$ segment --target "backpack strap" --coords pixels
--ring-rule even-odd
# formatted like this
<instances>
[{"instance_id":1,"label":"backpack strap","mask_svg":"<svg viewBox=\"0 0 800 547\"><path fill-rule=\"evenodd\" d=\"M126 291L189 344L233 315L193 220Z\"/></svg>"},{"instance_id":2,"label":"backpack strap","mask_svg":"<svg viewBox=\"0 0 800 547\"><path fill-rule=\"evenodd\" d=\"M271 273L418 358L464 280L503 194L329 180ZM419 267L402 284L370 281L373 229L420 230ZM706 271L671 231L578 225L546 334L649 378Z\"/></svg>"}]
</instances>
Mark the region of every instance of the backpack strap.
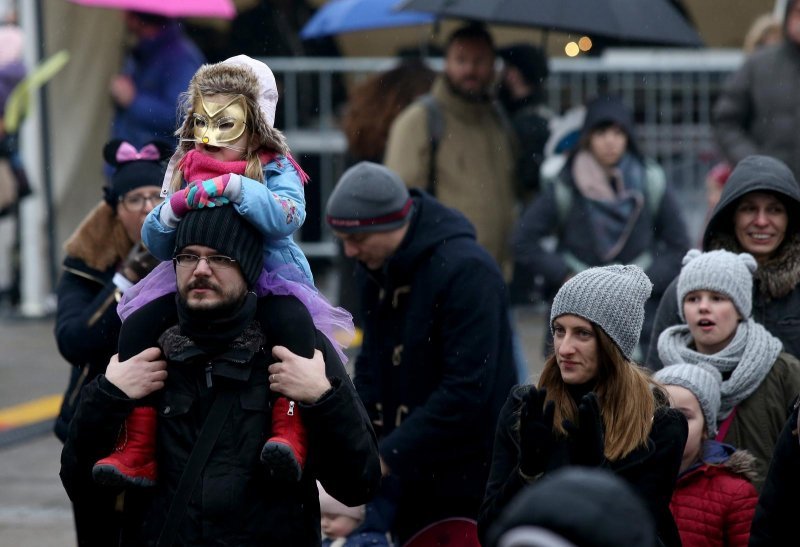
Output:
<instances>
[{"instance_id":1,"label":"backpack strap","mask_svg":"<svg viewBox=\"0 0 800 547\"><path fill-rule=\"evenodd\" d=\"M645 195L650 211L652 218L656 219L667 187L666 178L664 172L656 163L650 160L645 160L645 175L644 186Z\"/></svg>"},{"instance_id":2,"label":"backpack strap","mask_svg":"<svg viewBox=\"0 0 800 547\"><path fill-rule=\"evenodd\" d=\"M437 155L439 146L444 134L444 117L440 106L436 98L432 94L428 93L421 96L418 100L425 108L426 114L428 134L430 145L430 157L428 171L428 179L426 189L428 193L434 196L436 195L435 183L436 179Z\"/></svg>"},{"instance_id":3,"label":"backpack strap","mask_svg":"<svg viewBox=\"0 0 800 547\"><path fill-rule=\"evenodd\" d=\"M157 547L171 547L174 543L177 536L179 525L182 520L188 505L192 492L216 442L237 394L234 390L219 392L214 401L196 442L188 459L183 473L180 478L175 494L169 508L166 519L157 542Z\"/></svg>"},{"instance_id":4,"label":"backpack strap","mask_svg":"<svg viewBox=\"0 0 800 547\"><path fill-rule=\"evenodd\" d=\"M737 407L734 407L733 409L725 419L720 426L717 434L715 440L719 442L723 442L734 419L737 411Z\"/></svg>"}]
</instances>

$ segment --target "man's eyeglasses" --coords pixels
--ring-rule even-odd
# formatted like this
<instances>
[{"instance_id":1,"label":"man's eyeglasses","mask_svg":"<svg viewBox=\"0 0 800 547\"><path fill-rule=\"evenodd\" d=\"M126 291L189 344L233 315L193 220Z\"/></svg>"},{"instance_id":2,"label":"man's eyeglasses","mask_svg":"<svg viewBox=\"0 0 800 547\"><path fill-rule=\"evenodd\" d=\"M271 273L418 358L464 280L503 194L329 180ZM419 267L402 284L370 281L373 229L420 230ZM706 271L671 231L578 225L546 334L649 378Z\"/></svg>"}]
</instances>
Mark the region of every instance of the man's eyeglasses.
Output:
<instances>
[{"instance_id":1,"label":"man's eyeglasses","mask_svg":"<svg viewBox=\"0 0 800 547\"><path fill-rule=\"evenodd\" d=\"M212 269L223 268L230 268L235 264L236 260L227 256L221 255L215 255L204 257L192 254L178 254L173 259L173 261L176 266L188 268L196 268L198 264L201 260L205 260L208 266Z\"/></svg>"},{"instance_id":2,"label":"man's eyeglasses","mask_svg":"<svg viewBox=\"0 0 800 547\"><path fill-rule=\"evenodd\" d=\"M154 206L161 202L163 198L157 193L155 194L143 195L139 194L133 195L127 195L119 198L119 201L128 212L138 212L143 210L147 202L152 202Z\"/></svg>"}]
</instances>

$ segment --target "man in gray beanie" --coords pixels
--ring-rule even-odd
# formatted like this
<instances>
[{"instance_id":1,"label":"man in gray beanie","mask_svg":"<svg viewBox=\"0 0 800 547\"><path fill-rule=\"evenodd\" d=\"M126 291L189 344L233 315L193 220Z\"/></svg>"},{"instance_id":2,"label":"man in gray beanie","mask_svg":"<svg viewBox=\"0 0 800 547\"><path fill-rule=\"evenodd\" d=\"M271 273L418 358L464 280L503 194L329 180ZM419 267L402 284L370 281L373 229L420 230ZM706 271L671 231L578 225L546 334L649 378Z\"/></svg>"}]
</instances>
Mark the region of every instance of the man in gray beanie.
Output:
<instances>
[{"instance_id":1,"label":"man in gray beanie","mask_svg":"<svg viewBox=\"0 0 800 547\"><path fill-rule=\"evenodd\" d=\"M262 268L262 237L231 205L189 211L177 228L174 262L178 293L176 303L178 323L162 333L156 346L120 363L115 357L102 376L86 387L62 455L61 478L71 499L84 499L99 495L97 481L108 487L117 476L135 473L141 487L149 480L151 489L127 487L125 501L138 510L125 515L126 527L120 535L124 544L204 545L231 542L242 545L320 545L317 477L333 496L351 505L363 504L373 496L381 477L376 441L362 405L336 353L320 332L297 324L305 305L293 296L269 294L258 299L252 289ZM285 423L299 412L304 429L307 464L301 476L289 478L264 457L265 438L290 437ZM311 337L312 359L289 352L294 334ZM119 430L125 448L94 464L93 460L113 446ZM147 449L155 453L152 466L133 469ZM152 393L155 406L141 406L140 400ZM151 365L150 360L167 361L166 370ZM282 394L270 411L270 394ZM292 400L281 413L280 398ZM128 453L132 443L139 452Z\"/></svg>"},{"instance_id":2,"label":"man in gray beanie","mask_svg":"<svg viewBox=\"0 0 800 547\"><path fill-rule=\"evenodd\" d=\"M515 378L505 285L495 260L477 243L473 226L460 212L447 208L422 190L409 190L391 169L364 161L345 171L327 203L327 223L344 245L345 254L358 260L364 322L363 346L355 364L355 384L379 434L379 448L386 485L400 483L395 532L401 543L429 524L448 517L476 518L486 483L497 417Z\"/></svg>"}]
</instances>

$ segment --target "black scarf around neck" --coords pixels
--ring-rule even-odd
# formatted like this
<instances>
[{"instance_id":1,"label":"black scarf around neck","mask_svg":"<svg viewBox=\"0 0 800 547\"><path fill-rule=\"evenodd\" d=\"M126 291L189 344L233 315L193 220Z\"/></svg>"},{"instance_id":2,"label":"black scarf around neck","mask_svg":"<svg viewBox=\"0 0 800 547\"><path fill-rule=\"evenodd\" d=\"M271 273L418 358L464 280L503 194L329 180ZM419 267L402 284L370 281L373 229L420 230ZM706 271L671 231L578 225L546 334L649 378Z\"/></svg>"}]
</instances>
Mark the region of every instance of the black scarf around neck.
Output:
<instances>
[{"instance_id":1,"label":"black scarf around neck","mask_svg":"<svg viewBox=\"0 0 800 547\"><path fill-rule=\"evenodd\" d=\"M225 349L246 329L255 316L257 305L257 296L252 292L248 292L239 306L231 310L215 312L199 312L195 310L188 309L180 296L176 296L178 315L181 333L190 338L203 350L212 351Z\"/></svg>"}]
</instances>

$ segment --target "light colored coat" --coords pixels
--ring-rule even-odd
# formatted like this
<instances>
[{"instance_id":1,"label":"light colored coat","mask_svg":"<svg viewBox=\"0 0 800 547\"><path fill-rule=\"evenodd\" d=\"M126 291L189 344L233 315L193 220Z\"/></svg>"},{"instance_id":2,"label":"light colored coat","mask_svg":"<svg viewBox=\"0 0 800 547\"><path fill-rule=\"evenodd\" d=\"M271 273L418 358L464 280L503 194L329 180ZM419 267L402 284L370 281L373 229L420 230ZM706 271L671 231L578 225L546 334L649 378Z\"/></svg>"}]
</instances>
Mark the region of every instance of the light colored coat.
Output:
<instances>
[{"instance_id":1,"label":"light colored coat","mask_svg":"<svg viewBox=\"0 0 800 547\"><path fill-rule=\"evenodd\" d=\"M434 84L431 92L443 110L444 132L436 154L436 196L443 204L461 211L476 228L478 241L503 266L509 255L509 239L515 218L515 163L512 137L491 103L466 101L450 91L443 78L439 77ZM390 130L384 161L385 165L399 174L408 186L426 189L429 183L429 167L431 159L427 114L424 105L416 101L397 116Z\"/></svg>"}]
</instances>

